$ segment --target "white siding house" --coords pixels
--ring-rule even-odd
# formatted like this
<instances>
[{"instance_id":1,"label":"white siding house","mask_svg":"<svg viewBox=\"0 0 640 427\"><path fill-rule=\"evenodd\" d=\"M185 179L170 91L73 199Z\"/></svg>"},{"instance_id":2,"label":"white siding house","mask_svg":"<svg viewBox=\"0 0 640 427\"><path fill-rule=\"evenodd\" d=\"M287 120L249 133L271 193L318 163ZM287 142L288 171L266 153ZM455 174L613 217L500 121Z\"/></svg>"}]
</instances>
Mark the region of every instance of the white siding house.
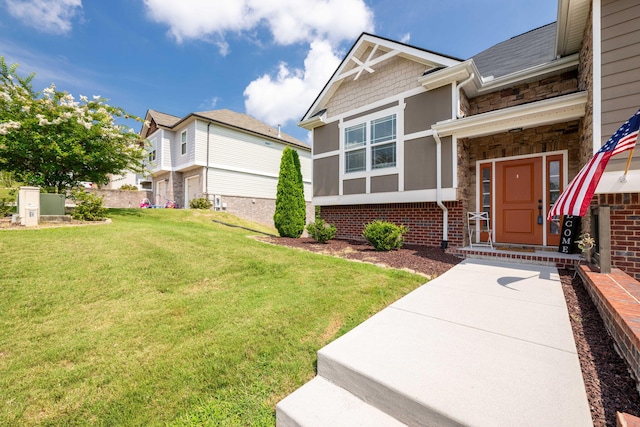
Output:
<instances>
[{"instance_id":1,"label":"white siding house","mask_svg":"<svg viewBox=\"0 0 640 427\"><path fill-rule=\"evenodd\" d=\"M220 110L192 113L182 118L149 109L141 134L149 141L147 158L150 175L142 179L142 186L154 190L154 204L163 206L169 201L175 202L178 206L188 208L192 198L205 197L214 202L214 209L223 210L259 222L272 225L280 162L283 150L288 146L298 151L308 207L307 218L312 221L311 196L311 148L306 144L247 115L226 110Z\"/></svg>"}]
</instances>

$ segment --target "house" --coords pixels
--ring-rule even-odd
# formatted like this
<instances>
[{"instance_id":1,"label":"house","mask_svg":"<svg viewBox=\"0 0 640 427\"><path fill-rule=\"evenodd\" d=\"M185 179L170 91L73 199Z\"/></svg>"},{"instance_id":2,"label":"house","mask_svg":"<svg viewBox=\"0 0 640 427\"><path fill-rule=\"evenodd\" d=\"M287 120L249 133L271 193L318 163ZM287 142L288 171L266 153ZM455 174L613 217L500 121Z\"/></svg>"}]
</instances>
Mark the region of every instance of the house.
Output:
<instances>
[{"instance_id":1,"label":"house","mask_svg":"<svg viewBox=\"0 0 640 427\"><path fill-rule=\"evenodd\" d=\"M465 60L365 33L360 36L298 124L313 132L313 204L320 207L322 218L338 227L338 238L359 238L364 224L378 218L408 225L407 242L453 248L468 245L467 212L488 212L493 242L554 248L560 243L561 217L548 222L545 215L571 179L617 128L640 108L640 7L635 0L558 0L558 21L502 42ZM640 201L640 153L635 154L626 183L618 180L627 163L625 154L611 160L594 197L594 206L600 203L612 204L612 260L640 278ZM590 231L590 216L583 218L583 230ZM477 232L472 239L482 238Z\"/></svg>"},{"instance_id":2,"label":"house","mask_svg":"<svg viewBox=\"0 0 640 427\"><path fill-rule=\"evenodd\" d=\"M162 206L173 200L178 206L188 208L191 199L205 197L214 202L214 209L228 212L244 218L272 226L281 155L285 147L294 148L299 154L308 210L307 217L312 220L310 169L310 147L301 141L259 121L247 115L227 110L218 110L192 113L182 118L148 109L140 134L149 141L147 167L151 173L140 180L140 185L153 191L152 204Z\"/></svg>"}]
</instances>

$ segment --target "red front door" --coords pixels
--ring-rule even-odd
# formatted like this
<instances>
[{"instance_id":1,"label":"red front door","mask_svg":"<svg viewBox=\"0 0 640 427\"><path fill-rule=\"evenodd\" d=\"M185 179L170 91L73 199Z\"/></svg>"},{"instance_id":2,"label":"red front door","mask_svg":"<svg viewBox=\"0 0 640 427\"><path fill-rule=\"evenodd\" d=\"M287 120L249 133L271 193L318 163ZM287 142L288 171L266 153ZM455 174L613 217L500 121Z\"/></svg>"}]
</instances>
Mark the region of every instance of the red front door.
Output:
<instances>
[{"instance_id":1,"label":"red front door","mask_svg":"<svg viewBox=\"0 0 640 427\"><path fill-rule=\"evenodd\" d=\"M496 210L495 214L496 230L496 242L503 243L511 243L537 245L543 245L543 229L545 222L542 216L542 157L522 159L498 162L495 163L496 179L495 185L496 191ZM542 218L542 223L539 223L539 218Z\"/></svg>"}]
</instances>

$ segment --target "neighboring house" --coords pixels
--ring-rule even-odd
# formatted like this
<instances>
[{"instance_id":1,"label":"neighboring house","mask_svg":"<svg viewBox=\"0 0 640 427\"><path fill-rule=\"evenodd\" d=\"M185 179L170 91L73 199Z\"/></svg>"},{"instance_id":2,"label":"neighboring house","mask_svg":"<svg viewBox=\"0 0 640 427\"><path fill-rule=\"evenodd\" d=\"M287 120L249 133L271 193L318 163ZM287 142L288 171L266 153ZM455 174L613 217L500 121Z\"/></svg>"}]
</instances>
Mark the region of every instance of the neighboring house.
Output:
<instances>
[{"instance_id":1,"label":"neighboring house","mask_svg":"<svg viewBox=\"0 0 640 427\"><path fill-rule=\"evenodd\" d=\"M140 134L149 141L147 167L152 173L140 182L141 186L153 190L152 204L162 206L172 200L180 207L189 207L189 202L195 198L209 198L214 204L214 208L272 226L280 162L283 150L288 146L296 150L299 154L308 208L307 218L312 221L310 167L310 146L247 115L227 110L220 110L192 113L182 118L148 109Z\"/></svg>"},{"instance_id":2,"label":"neighboring house","mask_svg":"<svg viewBox=\"0 0 640 427\"><path fill-rule=\"evenodd\" d=\"M298 125L313 131L313 201L324 219L337 226L339 238L360 238L364 223L380 218L409 226L406 242L458 248L468 244L466 212L485 211L491 216L493 240L497 243L557 247L560 240L560 219L546 222L546 212L570 180L618 127L633 115L640 105L640 5L634 0L559 0L558 21L506 40L466 60L454 58L366 33L361 35ZM636 153L626 184L618 180L626 163L626 154L612 159L593 199L615 205L621 214L618 232L614 221L612 243L614 264L624 265L638 276L640 270L640 203L640 149ZM591 219L586 217L583 226L587 230Z\"/></svg>"}]
</instances>

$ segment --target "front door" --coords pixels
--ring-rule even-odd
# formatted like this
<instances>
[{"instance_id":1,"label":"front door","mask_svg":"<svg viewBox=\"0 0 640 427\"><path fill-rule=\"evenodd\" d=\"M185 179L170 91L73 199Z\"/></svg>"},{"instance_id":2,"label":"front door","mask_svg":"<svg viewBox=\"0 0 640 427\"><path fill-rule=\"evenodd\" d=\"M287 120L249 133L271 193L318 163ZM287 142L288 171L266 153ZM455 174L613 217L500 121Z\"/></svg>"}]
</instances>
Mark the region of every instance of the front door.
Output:
<instances>
[{"instance_id":1,"label":"front door","mask_svg":"<svg viewBox=\"0 0 640 427\"><path fill-rule=\"evenodd\" d=\"M496 230L495 242L537 245L543 245L543 229L546 222L543 216L542 207L543 184L542 165L542 157L534 157L521 159L497 162L495 164L496 179L495 183L496 199L495 226Z\"/></svg>"}]
</instances>

